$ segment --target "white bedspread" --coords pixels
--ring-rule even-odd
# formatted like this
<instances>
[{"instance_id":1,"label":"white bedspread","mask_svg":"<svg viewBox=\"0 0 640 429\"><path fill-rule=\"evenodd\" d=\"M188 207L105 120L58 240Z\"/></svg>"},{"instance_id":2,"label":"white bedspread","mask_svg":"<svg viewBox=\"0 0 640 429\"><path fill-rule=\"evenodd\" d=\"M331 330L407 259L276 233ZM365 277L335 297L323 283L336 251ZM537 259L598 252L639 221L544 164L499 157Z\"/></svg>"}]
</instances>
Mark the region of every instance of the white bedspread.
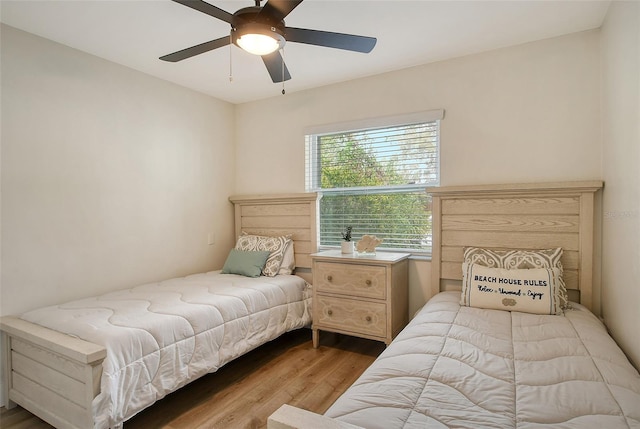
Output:
<instances>
[{"instance_id":1,"label":"white bedspread","mask_svg":"<svg viewBox=\"0 0 640 429\"><path fill-rule=\"evenodd\" d=\"M459 292L444 292L431 299L368 370L327 410L326 415L369 429L418 428L607 428L640 428L640 377L597 318L578 303L563 316L544 316L513 312L477 309L458 306Z\"/></svg>"},{"instance_id":2,"label":"white bedspread","mask_svg":"<svg viewBox=\"0 0 640 429\"><path fill-rule=\"evenodd\" d=\"M213 372L229 361L288 331L308 325L310 321L311 292L308 285L302 278L292 275L252 278L216 272L210 272L146 285L29 312L20 316L25 320L105 346L108 352L104 362L100 393L93 401L95 428L104 428L116 426L172 391L207 373Z\"/></svg>"}]
</instances>

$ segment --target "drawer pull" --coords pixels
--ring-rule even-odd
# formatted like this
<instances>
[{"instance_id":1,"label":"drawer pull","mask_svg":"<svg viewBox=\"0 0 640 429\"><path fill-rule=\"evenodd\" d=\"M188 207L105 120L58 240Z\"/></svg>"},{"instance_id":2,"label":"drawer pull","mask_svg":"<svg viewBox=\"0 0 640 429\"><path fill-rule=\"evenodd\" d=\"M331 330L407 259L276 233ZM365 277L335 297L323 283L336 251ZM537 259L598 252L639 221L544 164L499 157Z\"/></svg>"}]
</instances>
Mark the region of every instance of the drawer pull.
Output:
<instances>
[{"instance_id":1,"label":"drawer pull","mask_svg":"<svg viewBox=\"0 0 640 429\"><path fill-rule=\"evenodd\" d=\"M332 280L332 276L330 275L328 276L327 277L327 281L331 282Z\"/></svg>"},{"instance_id":2,"label":"drawer pull","mask_svg":"<svg viewBox=\"0 0 640 429\"><path fill-rule=\"evenodd\" d=\"M365 320L368 322L371 322L372 320L371 316L366 316Z\"/></svg>"},{"instance_id":3,"label":"drawer pull","mask_svg":"<svg viewBox=\"0 0 640 429\"><path fill-rule=\"evenodd\" d=\"M330 308L327 312L327 313L330 317L333 313L333 312Z\"/></svg>"},{"instance_id":4,"label":"drawer pull","mask_svg":"<svg viewBox=\"0 0 640 429\"><path fill-rule=\"evenodd\" d=\"M371 286L372 282L370 279L367 279L365 282L365 283L367 286Z\"/></svg>"}]
</instances>

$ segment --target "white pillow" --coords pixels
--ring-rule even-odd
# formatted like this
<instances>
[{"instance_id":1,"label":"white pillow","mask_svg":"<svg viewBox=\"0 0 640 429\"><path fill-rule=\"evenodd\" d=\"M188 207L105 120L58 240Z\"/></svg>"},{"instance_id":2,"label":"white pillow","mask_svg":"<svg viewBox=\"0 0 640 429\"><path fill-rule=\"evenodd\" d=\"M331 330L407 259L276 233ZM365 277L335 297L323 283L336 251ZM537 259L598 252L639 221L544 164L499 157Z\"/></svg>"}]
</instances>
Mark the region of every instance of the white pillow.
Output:
<instances>
[{"instance_id":1,"label":"white pillow","mask_svg":"<svg viewBox=\"0 0 640 429\"><path fill-rule=\"evenodd\" d=\"M463 278L461 300L461 305L480 308L516 311L537 314L563 314L559 283L562 272L557 268L508 269L487 267L482 265L463 263Z\"/></svg>"},{"instance_id":2,"label":"white pillow","mask_svg":"<svg viewBox=\"0 0 640 429\"><path fill-rule=\"evenodd\" d=\"M296 266L295 263L295 259L294 244L293 240L290 240L289 244L286 249L283 258L280 268L278 272L279 275L288 275L292 274Z\"/></svg>"}]
</instances>

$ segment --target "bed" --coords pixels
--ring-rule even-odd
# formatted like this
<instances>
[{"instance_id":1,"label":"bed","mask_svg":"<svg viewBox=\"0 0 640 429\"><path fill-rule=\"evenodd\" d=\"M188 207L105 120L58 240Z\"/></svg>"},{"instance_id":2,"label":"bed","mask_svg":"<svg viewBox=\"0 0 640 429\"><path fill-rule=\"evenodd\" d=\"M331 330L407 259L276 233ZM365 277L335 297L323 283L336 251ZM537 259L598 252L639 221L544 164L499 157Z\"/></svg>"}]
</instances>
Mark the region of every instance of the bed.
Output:
<instances>
[{"instance_id":1,"label":"bed","mask_svg":"<svg viewBox=\"0 0 640 429\"><path fill-rule=\"evenodd\" d=\"M235 211L236 246L231 250L222 270L176 278L27 312L19 316L5 316L0 321L7 378L5 394L13 407L16 403L58 428L114 428L171 392L288 331L310 325L310 284L304 279L310 277L310 253L316 251L316 225L317 199L316 194L288 194L284 195L231 197Z\"/></svg>"},{"instance_id":2,"label":"bed","mask_svg":"<svg viewBox=\"0 0 640 429\"><path fill-rule=\"evenodd\" d=\"M594 197L602 186L601 182L559 183L435 188L429 190L433 196L433 222L432 297L388 347L348 390L321 416L285 404L269 418L269 429L308 428L496 428L640 428L640 376L610 336L597 316L599 305L599 285L594 274ZM501 262L512 261L504 255L526 255L526 260L542 251L553 268L539 268L552 279L562 265L562 277L570 302L544 314L537 314L528 306L510 312L499 306L521 305L523 298L515 292L545 287L538 280L519 283L511 290L495 285L506 278L472 274L482 265L475 256L497 254L505 257ZM529 277L538 267L516 267L507 274L526 272ZM499 297L495 304L475 300L483 293Z\"/></svg>"}]
</instances>

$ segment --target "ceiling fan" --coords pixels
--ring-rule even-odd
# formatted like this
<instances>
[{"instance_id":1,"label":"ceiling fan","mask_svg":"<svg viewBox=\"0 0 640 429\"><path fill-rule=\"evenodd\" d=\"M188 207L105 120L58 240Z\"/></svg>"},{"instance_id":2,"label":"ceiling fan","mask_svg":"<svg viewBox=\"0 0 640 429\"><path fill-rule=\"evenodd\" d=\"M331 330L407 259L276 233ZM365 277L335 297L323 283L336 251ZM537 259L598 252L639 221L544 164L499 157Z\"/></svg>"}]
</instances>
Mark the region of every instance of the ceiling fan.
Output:
<instances>
[{"instance_id":1,"label":"ceiling fan","mask_svg":"<svg viewBox=\"0 0 640 429\"><path fill-rule=\"evenodd\" d=\"M201 0L172 0L181 4L231 24L231 31L229 35L194 46L160 57L161 60L172 62L180 61L233 43L250 53L261 56L274 84L291 79L290 74L279 51L288 42L294 42L366 53L370 52L376 44L376 38L370 37L316 30L291 27L285 25L284 18L304 0L268 0L262 8L259 0L255 0L255 6L242 8L232 14Z\"/></svg>"}]
</instances>

